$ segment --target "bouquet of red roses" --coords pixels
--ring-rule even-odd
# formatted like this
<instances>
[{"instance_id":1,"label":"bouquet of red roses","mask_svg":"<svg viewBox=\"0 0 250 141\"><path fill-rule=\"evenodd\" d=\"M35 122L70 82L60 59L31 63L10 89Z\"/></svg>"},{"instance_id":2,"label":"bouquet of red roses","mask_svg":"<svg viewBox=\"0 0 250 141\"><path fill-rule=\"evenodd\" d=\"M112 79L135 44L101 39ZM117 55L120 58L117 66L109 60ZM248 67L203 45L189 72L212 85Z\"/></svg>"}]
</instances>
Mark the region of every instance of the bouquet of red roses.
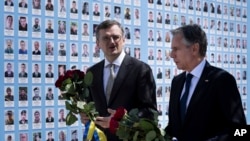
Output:
<instances>
[{"instance_id":1,"label":"bouquet of red roses","mask_svg":"<svg viewBox=\"0 0 250 141\"><path fill-rule=\"evenodd\" d=\"M55 86L60 89L61 92L63 97L66 101L65 100L66 109L70 111L69 112L66 117L66 124L69 125L73 124L77 119L76 114L83 112L87 114L91 120L94 120L95 116L98 114L95 109L94 103L92 102L87 103L87 99L89 96L89 91L88 86L90 86L92 82L93 76L91 72L86 73L86 75L83 71L77 70L67 70L65 74L66 75L61 75L55 83Z\"/></svg>"},{"instance_id":2,"label":"bouquet of red roses","mask_svg":"<svg viewBox=\"0 0 250 141\"><path fill-rule=\"evenodd\" d=\"M166 141L168 140L164 138L165 133L163 129L158 128L158 115L157 111L151 110L151 111L154 115L154 120L152 120L148 118L143 118L139 116L139 110L137 109L133 109L127 113L126 109L122 108L118 108L115 113L110 122L110 132L115 134L121 139L125 141L131 140L132 141Z\"/></svg>"},{"instance_id":3,"label":"bouquet of red roses","mask_svg":"<svg viewBox=\"0 0 250 141\"><path fill-rule=\"evenodd\" d=\"M79 120L75 114L84 113L88 116L90 120L89 122L85 124L85 129L83 137L83 140L92 140L92 138L97 139L100 141L107 141L105 134L99 129L96 127L94 122L95 118L98 114L98 113L95 108L94 102L88 102L89 92L89 88L88 88L91 84L92 83L93 75L91 72L87 72L86 75L83 71L77 70L67 70L65 74L66 75L61 75L55 83L55 86L60 89L61 92L63 97L66 101L65 100L66 109L69 111L66 117L66 124L68 125L72 125L75 121Z\"/></svg>"}]
</instances>

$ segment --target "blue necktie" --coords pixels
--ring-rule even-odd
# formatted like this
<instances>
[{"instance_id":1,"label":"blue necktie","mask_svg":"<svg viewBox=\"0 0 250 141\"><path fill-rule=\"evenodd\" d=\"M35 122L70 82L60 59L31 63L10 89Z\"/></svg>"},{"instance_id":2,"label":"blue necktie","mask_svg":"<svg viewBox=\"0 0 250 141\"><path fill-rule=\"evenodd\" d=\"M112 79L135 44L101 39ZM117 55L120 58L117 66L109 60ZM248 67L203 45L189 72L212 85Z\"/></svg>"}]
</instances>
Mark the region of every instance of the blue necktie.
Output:
<instances>
[{"instance_id":1,"label":"blue necktie","mask_svg":"<svg viewBox=\"0 0 250 141\"><path fill-rule=\"evenodd\" d=\"M186 77L185 88L185 90L183 96L181 97L180 104L180 110L181 120L184 121L186 110L187 106L185 105L187 105L187 101L190 87L191 81L191 80L193 76L192 74L188 73Z\"/></svg>"}]
</instances>

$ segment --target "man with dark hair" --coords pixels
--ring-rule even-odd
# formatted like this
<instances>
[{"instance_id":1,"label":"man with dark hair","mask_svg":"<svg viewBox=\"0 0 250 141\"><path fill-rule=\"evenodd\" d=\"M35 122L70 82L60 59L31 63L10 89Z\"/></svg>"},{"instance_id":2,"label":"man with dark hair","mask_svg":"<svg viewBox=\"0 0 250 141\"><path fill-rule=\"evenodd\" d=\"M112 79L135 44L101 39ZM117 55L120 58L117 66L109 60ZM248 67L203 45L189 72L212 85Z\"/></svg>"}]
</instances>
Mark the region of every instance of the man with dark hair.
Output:
<instances>
[{"instance_id":1,"label":"man with dark hair","mask_svg":"<svg viewBox=\"0 0 250 141\"><path fill-rule=\"evenodd\" d=\"M46 141L54 141L54 138L52 136L52 132L50 132L52 131L48 132L48 137Z\"/></svg>"},{"instance_id":2,"label":"man with dark hair","mask_svg":"<svg viewBox=\"0 0 250 141\"><path fill-rule=\"evenodd\" d=\"M12 0L5 0L5 6L14 6L14 4Z\"/></svg>"},{"instance_id":3,"label":"man with dark hair","mask_svg":"<svg viewBox=\"0 0 250 141\"><path fill-rule=\"evenodd\" d=\"M52 115L52 110L50 109L49 108L47 112L46 123L50 123L54 122L54 117Z\"/></svg>"},{"instance_id":4,"label":"man with dark hair","mask_svg":"<svg viewBox=\"0 0 250 141\"><path fill-rule=\"evenodd\" d=\"M151 110L157 112L156 99L156 86L153 74L150 66L147 64L137 59L126 54L124 50L125 40L124 29L120 23L115 20L106 20L98 25L96 32L96 44L103 52L105 57L106 58L89 68L88 67L88 71L92 72L94 76L92 84L90 87L90 93L89 100L94 102L99 115L96 119L95 124L104 132L106 136L108 141L119 141L118 137L114 134L110 133L109 128L109 122L115 111L118 107L124 107L128 111L135 108L138 108L140 113L141 113L141 117L145 117L147 114L149 119L153 119ZM82 123L86 124L89 120L85 113L81 113L81 119Z\"/></svg>"},{"instance_id":5,"label":"man with dark hair","mask_svg":"<svg viewBox=\"0 0 250 141\"><path fill-rule=\"evenodd\" d=\"M71 141L78 141L77 134L77 130L73 130L72 133L71 137Z\"/></svg>"},{"instance_id":6,"label":"man with dark hair","mask_svg":"<svg viewBox=\"0 0 250 141\"><path fill-rule=\"evenodd\" d=\"M48 11L53 11L54 9L54 7L51 1L52 0L47 0L47 3L45 9Z\"/></svg>"},{"instance_id":7,"label":"man with dark hair","mask_svg":"<svg viewBox=\"0 0 250 141\"><path fill-rule=\"evenodd\" d=\"M38 64L34 64L34 72L32 74L33 77L36 78L40 78L41 77L41 73L39 71L39 65Z\"/></svg>"},{"instance_id":8,"label":"man with dark hair","mask_svg":"<svg viewBox=\"0 0 250 141\"><path fill-rule=\"evenodd\" d=\"M6 77L14 77L14 72L12 70L12 64L11 63L7 63L6 67L5 76Z\"/></svg>"},{"instance_id":9,"label":"man with dark hair","mask_svg":"<svg viewBox=\"0 0 250 141\"><path fill-rule=\"evenodd\" d=\"M66 51L64 47L65 47L65 44L64 43L60 43L59 56L66 56Z\"/></svg>"},{"instance_id":10,"label":"man with dark hair","mask_svg":"<svg viewBox=\"0 0 250 141\"><path fill-rule=\"evenodd\" d=\"M13 125L14 123L13 115L13 111L9 110L6 112L5 126L6 125Z\"/></svg>"},{"instance_id":11,"label":"man with dark hair","mask_svg":"<svg viewBox=\"0 0 250 141\"><path fill-rule=\"evenodd\" d=\"M14 100L14 96L12 94L12 89L9 87L7 87L6 90L5 101L13 101Z\"/></svg>"},{"instance_id":12,"label":"man with dark hair","mask_svg":"<svg viewBox=\"0 0 250 141\"><path fill-rule=\"evenodd\" d=\"M46 100L53 100L54 98L53 92L52 91L52 87L51 89L49 86L48 91L46 94Z\"/></svg>"},{"instance_id":13,"label":"man with dark hair","mask_svg":"<svg viewBox=\"0 0 250 141\"><path fill-rule=\"evenodd\" d=\"M21 114L21 119L19 120L19 124L28 124L28 120L26 119L27 111L26 110L22 110L20 114Z\"/></svg>"},{"instance_id":14,"label":"man with dark hair","mask_svg":"<svg viewBox=\"0 0 250 141\"><path fill-rule=\"evenodd\" d=\"M227 141L232 140L231 129L236 128L240 128L246 125L246 120L239 91L237 87L236 81L233 75L223 69L212 66L206 61L207 42L207 38L206 34L199 25L194 24L180 27L171 31L173 36L171 48L172 50L170 55L176 63L178 69L185 71L174 77L171 84L171 88L169 106L169 120L168 125L165 129L168 134L179 141L206 141L210 140L223 141Z\"/></svg>"},{"instance_id":15,"label":"man with dark hair","mask_svg":"<svg viewBox=\"0 0 250 141\"><path fill-rule=\"evenodd\" d=\"M19 101L27 101L28 100L27 91L25 88L21 87L20 89L19 87Z\"/></svg>"},{"instance_id":16,"label":"man with dark hair","mask_svg":"<svg viewBox=\"0 0 250 141\"><path fill-rule=\"evenodd\" d=\"M71 13L77 14L78 12L77 6L76 5L76 1L74 0L72 2L72 8L70 10Z\"/></svg>"},{"instance_id":17,"label":"man with dark hair","mask_svg":"<svg viewBox=\"0 0 250 141\"><path fill-rule=\"evenodd\" d=\"M48 64L47 68L48 70L45 75L47 79L48 78L53 78L54 77L54 73L52 71L52 65L50 64Z\"/></svg>"},{"instance_id":18,"label":"man with dark hair","mask_svg":"<svg viewBox=\"0 0 250 141\"><path fill-rule=\"evenodd\" d=\"M22 8L28 8L28 4L27 4L26 0L21 0L19 3L19 7Z\"/></svg>"},{"instance_id":19,"label":"man with dark hair","mask_svg":"<svg viewBox=\"0 0 250 141\"><path fill-rule=\"evenodd\" d=\"M19 30L22 31L27 31L28 30L28 26L27 22L26 17L20 17L19 22Z\"/></svg>"},{"instance_id":20,"label":"man with dark hair","mask_svg":"<svg viewBox=\"0 0 250 141\"><path fill-rule=\"evenodd\" d=\"M26 71L26 64L22 63L20 67L21 71L20 70L19 77L22 78L27 78L28 77L28 73Z\"/></svg>"},{"instance_id":21,"label":"man with dark hair","mask_svg":"<svg viewBox=\"0 0 250 141\"><path fill-rule=\"evenodd\" d=\"M47 33L54 33L54 32L53 28L52 23L53 25L52 20L49 19L47 23L47 27L45 31Z\"/></svg>"},{"instance_id":22,"label":"man with dark hair","mask_svg":"<svg viewBox=\"0 0 250 141\"><path fill-rule=\"evenodd\" d=\"M40 91L41 90L37 87L36 86L33 90L34 94L33 99L32 97L33 101L41 100Z\"/></svg>"}]
</instances>

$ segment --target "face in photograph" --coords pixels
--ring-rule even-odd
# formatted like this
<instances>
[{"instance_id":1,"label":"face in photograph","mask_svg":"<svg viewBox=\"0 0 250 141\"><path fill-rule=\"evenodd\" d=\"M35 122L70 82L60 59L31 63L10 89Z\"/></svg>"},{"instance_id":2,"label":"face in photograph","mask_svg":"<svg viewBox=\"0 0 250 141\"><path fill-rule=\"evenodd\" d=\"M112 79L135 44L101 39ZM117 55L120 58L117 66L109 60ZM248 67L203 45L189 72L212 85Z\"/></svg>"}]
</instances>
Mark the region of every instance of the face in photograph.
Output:
<instances>
[{"instance_id":1,"label":"face in photograph","mask_svg":"<svg viewBox=\"0 0 250 141\"><path fill-rule=\"evenodd\" d=\"M59 130L59 141L66 141L66 136L65 132L61 130L60 132Z\"/></svg>"},{"instance_id":2,"label":"face in photograph","mask_svg":"<svg viewBox=\"0 0 250 141\"><path fill-rule=\"evenodd\" d=\"M22 31L27 31L28 29L27 18L25 17L20 17L19 20L19 30Z\"/></svg>"},{"instance_id":3,"label":"face in photograph","mask_svg":"<svg viewBox=\"0 0 250 141\"><path fill-rule=\"evenodd\" d=\"M19 101L27 101L28 98L27 93L27 87L19 87Z\"/></svg>"},{"instance_id":4,"label":"face in photograph","mask_svg":"<svg viewBox=\"0 0 250 141\"><path fill-rule=\"evenodd\" d=\"M41 5L40 0L33 0L33 9L41 9Z\"/></svg>"},{"instance_id":5,"label":"face in photograph","mask_svg":"<svg viewBox=\"0 0 250 141\"><path fill-rule=\"evenodd\" d=\"M89 36L88 24L86 23L83 24L83 28L82 35L85 36Z\"/></svg>"},{"instance_id":6,"label":"face in photograph","mask_svg":"<svg viewBox=\"0 0 250 141\"><path fill-rule=\"evenodd\" d=\"M58 65L58 75L60 76L65 74L66 70L66 65Z\"/></svg>"},{"instance_id":7,"label":"face in photograph","mask_svg":"<svg viewBox=\"0 0 250 141\"><path fill-rule=\"evenodd\" d=\"M45 9L49 11L53 11L54 9L54 5L52 4L52 0L47 0L47 2L45 8Z\"/></svg>"},{"instance_id":8,"label":"face in photograph","mask_svg":"<svg viewBox=\"0 0 250 141\"><path fill-rule=\"evenodd\" d=\"M82 10L82 14L85 15L89 15L89 3L87 2L83 2Z\"/></svg>"},{"instance_id":9,"label":"face in photograph","mask_svg":"<svg viewBox=\"0 0 250 141\"><path fill-rule=\"evenodd\" d=\"M33 55L41 55L40 46L40 45L39 41L34 41L33 46L34 48L32 52Z\"/></svg>"},{"instance_id":10,"label":"face in photograph","mask_svg":"<svg viewBox=\"0 0 250 141\"><path fill-rule=\"evenodd\" d=\"M111 16L110 9L110 7L106 5L104 9L105 17L107 17L107 18Z\"/></svg>"},{"instance_id":11,"label":"face in photograph","mask_svg":"<svg viewBox=\"0 0 250 141\"><path fill-rule=\"evenodd\" d=\"M33 28L33 32L40 32L41 31L40 26L40 19L39 18L35 18L34 21Z\"/></svg>"},{"instance_id":12,"label":"face in photograph","mask_svg":"<svg viewBox=\"0 0 250 141\"><path fill-rule=\"evenodd\" d=\"M20 121L19 119L19 124L28 124L27 115L27 111L26 110L22 110L20 114L21 116Z\"/></svg>"},{"instance_id":13,"label":"face in photograph","mask_svg":"<svg viewBox=\"0 0 250 141\"><path fill-rule=\"evenodd\" d=\"M98 3L94 3L94 7L92 8L94 8L93 15L96 16L100 16L99 8L99 4Z\"/></svg>"},{"instance_id":14,"label":"face in photograph","mask_svg":"<svg viewBox=\"0 0 250 141\"><path fill-rule=\"evenodd\" d=\"M47 20L47 27L45 31L47 33L54 33L53 30L53 24L52 20L48 19L50 20Z\"/></svg>"},{"instance_id":15,"label":"face in photograph","mask_svg":"<svg viewBox=\"0 0 250 141\"><path fill-rule=\"evenodd\" d=\"M6 112L5 125L13 125L14 124L14 120L13 113L14 115L13 111L9 110L7 111Z\"/></svg>"},{"instance_id":16,"label":"face in photograph","mask_svg":"<svg viewBox=\"0 0 250 141\"><path fill-rule=\"evenodd\" d=\"M65 1L63 0L58 0L60 1L59 10L58 8L59 12L66 12L65 3Z\"/></svg>"},{"instance_id":17,"label":"face in photograph","mask_svg":"<svg viewBox=\"0 0 250 141\"><path fill-rule=\"evenodd\" d=\"M7 87L5 91L6 91L5 97L5 101L13 101L14 100L14 96L12 94L12 89L9 87Z\"/></svg>"},{"instance_id":18,"label":"face in photograph","mask_svg":"<svg viewBox=\"0 0 250 141\"><path fill-rule=\"evenodd\" d=\"M9 30L13 30L13 16L12 15L8 15L6 16L5 25L5 29Z\"/></svg>"},{"instance_id":19,"label":"face in photograph","mask_svg":"<svg viewBox=\"0 0 250 141\"><path fill-rule=\"evenodd\" d=\"M34 123L40 123L41 122L40 117L40 111L36 110L34 113Z\"/></svg>"},{"instance_id":20,"label":"face in photograph","mask_svg":"<svg viewBox=\"0 0 250 141\"><path fill-rule=\"evenodd\" d=\"M140 38L140 29L136 28L134 31L134 33L135 39L139 40Z\"/></svg>"},{"instance_id":21,"label":"face in photograph","mask_svg":"<svg viewBox=\"0 0 250 141\"><path fill-rule=\"evenodd\" d=\"M136 20L139 20L140 18L140 13L139 9L136 8L134 11L134 16Z\"/></svg>"},{"instance_id":22,"label":"face in photograph","mask_svg":"<svg viewBox=\"0 0 250 141\"><path fill-rule=\"evenodd\" d=\"M14 77L13 67L12 69L13 66L12 63L7 63L6 66L5 77Z\"/></svg>"},{"instance_id":23,"label":"face in photograph","mask_svg":"<svg viewBox=\"0 0 250 141\"><path fill-rule=\"evenodd\" d=\"M28 134L26 133L20 133L20 141L28 141Z\"/></svg>"},{"instance_id":24,"label":"face in photograph","mask_svg":"<svg viewBox=\"0 0 250 141\"><path fill-rule=\"evenodd\" d=\"M19 54L27 54L26 43L24 40L20 40L19 45L20 43Z\"/></svg>"},{"instance_id":25,"label":"face in photograph","mask_svg":"<svg viewBox=\"0 0 250 141\"><path fill-rule=\"evenodd\" d=\"M54 51L53 47L52 43L53 45L53 43L49 41L47 42L46 43L46 55L53 55L54 54L53 50Z\"/></svg>"},{"instance_id":26,"label":"face in photograph","mask_svg":"<svg viewBox=\"0 0 250 141\"><path fill-rule=\"evenodd\" d=\"M65 34L66 32L66 21L59 21L58 24L58 33L61 34Z\"/></svg>"},{"instance_id":27,"label":"face in photograph","mask_svg":"<svg viewBox=\"0 0 250 141\"><path fill-rule=\"evenodd\" d=\"M11 39L6 39L5 42L6 43L5 47L6 45L5 49L5 53L8 54L13 54L14 52L14 50L12 46L13 42L13 40Z\"/></svg>"}]
</instances>

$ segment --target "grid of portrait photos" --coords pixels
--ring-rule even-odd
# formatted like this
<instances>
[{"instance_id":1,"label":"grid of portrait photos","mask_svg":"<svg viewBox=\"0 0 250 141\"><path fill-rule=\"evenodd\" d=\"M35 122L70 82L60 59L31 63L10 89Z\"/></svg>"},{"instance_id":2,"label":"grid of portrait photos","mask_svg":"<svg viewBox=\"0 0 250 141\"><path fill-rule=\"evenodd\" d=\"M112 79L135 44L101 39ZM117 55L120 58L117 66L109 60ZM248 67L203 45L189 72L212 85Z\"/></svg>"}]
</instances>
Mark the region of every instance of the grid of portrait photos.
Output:
<instances>
[{"instance_id":1,"label":"grid of portrait photos","mask_svg":"<svg viewBox=\"0 0 250 141\"><path fill-rule=\"evenodd\" d=\"M20 139L33 140L45 140L49 139L62 140L70 140L81 139L85 127L79 121L69 127L65 125L65 119L67 112L65 108L65 101L62 97L59 90L55 88L54 83L57 79L59 75L64 73L69 69L78 69L86 71L88 67L102 60L104 57L100 50L96 45L95 30L99 23L107 19L114 19L122 23L125 32L126 42L124 49L125 53L149 64L153 71L157 86L156 94L157 100L157 106L159 113L159 127L164 128L168 122L168 111L169 97L171 86L171 81L173 77L181 72L176 67L170 56L171 46L171 35L170 30L187 24L197 23L207 32L208 42L207 59L211 64L225 69L235 76L242 99L245 112L247 116L247 0L241 0L140 0L43 0L4 0L0 5L3 7L1 13L4 18L4 31L1 36L4 38L0 42L4 48L2 52L3 59L2 63L3 75L3 84L1 87L4 99L3 101L4 121L0 121L4 126L4 134L3 135L6 140L16 140Z\"/></svg>"}]
</instances>

